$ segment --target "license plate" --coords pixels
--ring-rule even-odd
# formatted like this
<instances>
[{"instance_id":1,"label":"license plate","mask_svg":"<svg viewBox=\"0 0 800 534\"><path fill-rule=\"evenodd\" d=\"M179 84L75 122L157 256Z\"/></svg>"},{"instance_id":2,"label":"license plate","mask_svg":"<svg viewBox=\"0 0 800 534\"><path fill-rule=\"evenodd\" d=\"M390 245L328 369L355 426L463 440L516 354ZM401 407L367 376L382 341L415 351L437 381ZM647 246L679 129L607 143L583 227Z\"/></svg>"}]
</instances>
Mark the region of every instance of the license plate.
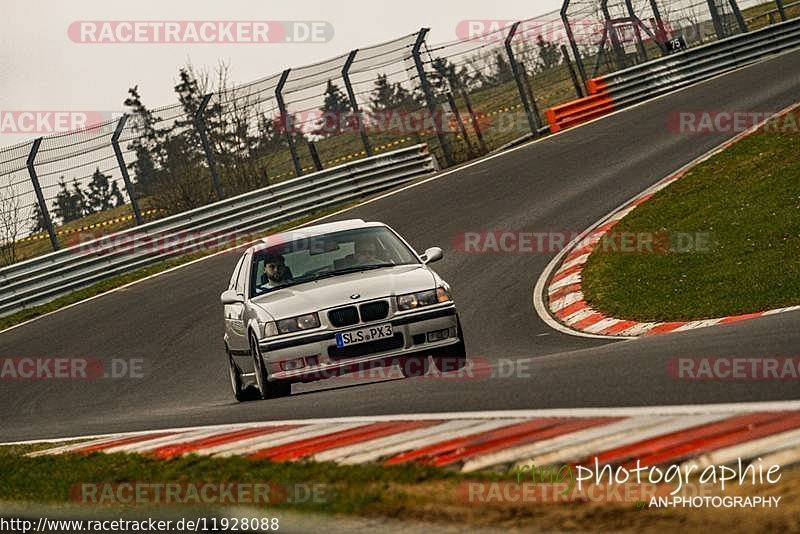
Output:
<instances>
[{"instance_id":1,"label":"license plate","mask_svg":"<svg viewBox=\"0 0 800 534\"><path fill-rule=\"evenodd\" d=\"M336 333L336 339L337 347L341 348L352 345L360 344L393 337L393 330L391 324L383 324L359 329L346 332Z\"/></svg>"}]
</instances>

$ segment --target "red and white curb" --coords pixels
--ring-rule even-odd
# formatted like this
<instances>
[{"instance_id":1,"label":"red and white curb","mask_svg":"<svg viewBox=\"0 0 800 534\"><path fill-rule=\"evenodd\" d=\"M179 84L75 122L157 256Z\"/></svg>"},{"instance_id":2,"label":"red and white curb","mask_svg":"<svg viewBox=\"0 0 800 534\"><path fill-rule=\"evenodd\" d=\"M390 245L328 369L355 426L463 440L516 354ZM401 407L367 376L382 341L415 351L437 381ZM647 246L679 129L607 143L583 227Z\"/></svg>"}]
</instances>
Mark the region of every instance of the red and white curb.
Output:
<instances>
[{"instance_id":1,"label":"red and white curb","mask_svg":"<svg viewBox=\"0 0 800 534\"><path fill-rule=\"evenodd\" d=\"M643 465L662 465L684 463L719 465L734 461L760 458L765 462L786 465L800 462L800 401L664 407L575 409L427 414L269 422L172 429L99 436L88 441L36 452L28 456L103 453L137 453L165 459L192 454L215 457L244 456L255 460L335 462L344 465L371 463L393 465L410 463L453 468L465 472L509 469L518 464L534 462L538 465L595 463L621 465L639 459Z\"/></svg>"},{"instance_id":2,"label":"red and white curb","mask_svg":"<svg viewBox=\"0 0 800 534\"><path fill-rule=\"evenodd\" d=\"M694 167L718 154L737 142L757 131L771 118L769 118L738 135L659 182L614 211L574 240L545 272L540 279L535 297L537 312L550 314L545 320L555 318L558 324L548 321L552 326L561 326L569 333L578 333L601 337L606 336L629 338L683 331L730 323L770 315L800 310L800 306L795 306L734 316L692 321L654 322L642 322L610 317L593 308L586 302L582 288L582 272L591 254L607 233L626 216L657 193L683 177ZM546 281L545 305L540 300L541 281ZM797 108L800 104L794 104L773 116L781 116Z\"/></svg>"}]
</instances>

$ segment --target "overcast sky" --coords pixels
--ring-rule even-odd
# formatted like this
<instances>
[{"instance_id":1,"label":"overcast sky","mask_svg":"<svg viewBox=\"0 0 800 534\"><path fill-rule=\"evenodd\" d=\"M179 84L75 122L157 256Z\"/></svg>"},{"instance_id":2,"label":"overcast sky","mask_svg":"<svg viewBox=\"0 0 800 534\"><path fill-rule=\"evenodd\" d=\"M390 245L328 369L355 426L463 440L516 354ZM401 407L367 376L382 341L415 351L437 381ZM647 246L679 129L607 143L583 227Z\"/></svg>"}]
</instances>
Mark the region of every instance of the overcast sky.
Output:
<instances>
[{"instance_id":1,"label":"overcast sky","mask_svg":"<svg viewBox=\"0 0 800 534\"><path fill-rule=\"evenodd\" d=\"M560 8L561 0L506 0L493 2L484 0L404 0L400 1L356 0L220 0L213 1L161 0L137 0L123 3L105 0L62 1L29 0L25 2L4 2L0 19L0 111L27 110L85 110L108 111L121 110L128 87L138 84L145 103L151 107L174 103L172 90L179 67L189 61L197 67L213 69L221 58L230 63L234 82L245 82L295 66L316 62L356 48L385 41L413 32L424 26L431 27L430 43L456 39L455 29L459 21L474 19L525 19ZM330 42L321 44L86 44L73 42L67 33L71 23L90 20L204 20L281 20L328 21L336 33ZM0 146L36 136L0 133Z\"/></svg>"}]
</instances>

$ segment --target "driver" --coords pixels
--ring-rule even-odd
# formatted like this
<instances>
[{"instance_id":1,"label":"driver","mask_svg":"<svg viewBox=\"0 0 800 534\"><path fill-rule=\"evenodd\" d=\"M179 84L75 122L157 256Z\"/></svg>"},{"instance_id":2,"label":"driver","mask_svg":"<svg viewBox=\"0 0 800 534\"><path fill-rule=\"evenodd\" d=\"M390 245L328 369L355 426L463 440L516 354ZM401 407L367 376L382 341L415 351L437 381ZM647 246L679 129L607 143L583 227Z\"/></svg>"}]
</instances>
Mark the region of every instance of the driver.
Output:
<instances>
[{"instance_id":1,"label":"driver","mask_svg":"<svg viewBox=\"0 0 800 534\"><path fill-rule=\"evenodd\" d=\"M372 238L366 236L362 236L354 241L354 260L357 265L371 265L385 263L384 259L380 257L378 243Z\"/></svg>"},{"instance_id":2,"label":"driver","mask_svg":"<svg viewBox=\"0 0 800 534\"><path fill-rule=\"evenodd\" d=\"M285 259L281 254L271 253L265 258L264 273L262 280L263 285L269 288L273 288L281 286L292 281L292 275L290 270L285 264Z\"/></svg>"}]
</instances>

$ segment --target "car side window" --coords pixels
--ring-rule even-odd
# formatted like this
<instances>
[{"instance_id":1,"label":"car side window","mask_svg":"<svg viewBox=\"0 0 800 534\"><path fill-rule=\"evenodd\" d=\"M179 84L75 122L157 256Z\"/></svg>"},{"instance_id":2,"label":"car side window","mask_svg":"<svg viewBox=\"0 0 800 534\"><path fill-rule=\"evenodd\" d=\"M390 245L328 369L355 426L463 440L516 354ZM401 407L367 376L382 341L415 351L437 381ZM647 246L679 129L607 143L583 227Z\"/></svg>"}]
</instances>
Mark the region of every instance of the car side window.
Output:
<instances>
[{"instance_id":1,"label":"car side window","mask_svg":"<svg viewBox=\"0 0 800 534\"><path fill-rule=\"evenodd\" d=\"M250 255L246 255L242 260L242 264L238 274L237 279L235 286L235 290L237 294L245 295L246 275L248 269L247 267L250 260Z\"/></svg>"},{"instance_id":2,"label":"car side window","mask_svg":"<svg viewBox=\"0 0 800 534\"><path fill-rule=\"evenodd\" d=\"M244 261L245 256L243 255L238 262L236 266L233 271L228 287L229 291L235 289L238 279L240 271Z\"/></svg>"}]
</instances>

